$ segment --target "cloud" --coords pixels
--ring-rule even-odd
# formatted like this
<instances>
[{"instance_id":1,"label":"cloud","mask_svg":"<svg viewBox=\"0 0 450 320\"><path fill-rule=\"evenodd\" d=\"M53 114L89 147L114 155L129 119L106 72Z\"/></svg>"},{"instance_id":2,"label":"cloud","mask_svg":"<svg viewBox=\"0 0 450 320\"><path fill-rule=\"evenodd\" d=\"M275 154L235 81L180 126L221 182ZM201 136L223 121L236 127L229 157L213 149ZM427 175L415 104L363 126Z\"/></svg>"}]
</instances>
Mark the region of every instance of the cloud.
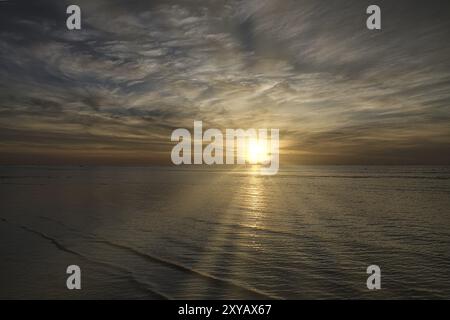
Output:
<instances>
[{"instance_id":1,"label":"cloud","mask_svg":"<svg viewBox=\"0 0 450 320\"><path fill-rule=\"evenodd\" d=\"M408 157L407 162L414 162L414 157L423 162L450 162L449 154L438 150L448 147L450 136L448 121L450 117L450 46L448 42L450 5L442 0L425 4L421 1L381 1L383 30L379 33L365 29L367 1L350 0L328 3L307 0L185 1L77 1L82 9L82 31L68 31L65 27L65 1L19 1L0 4L0 128L5 141L0 145L5 152L34 150L37 145L45 152L55 147L72 150L74 145L90 148L101 145L103 152L120 150L131 153L147 144L162 153L161 145L170 148L170 131L178 127L191 127L194 120L202 120L210 127L276 127L281 129L285 155L302 154L328 155L327 164L350 154L359 161L371 153L380 163ZM428 159L419 155L433 147Z\"/></svg>"}]
</instances>

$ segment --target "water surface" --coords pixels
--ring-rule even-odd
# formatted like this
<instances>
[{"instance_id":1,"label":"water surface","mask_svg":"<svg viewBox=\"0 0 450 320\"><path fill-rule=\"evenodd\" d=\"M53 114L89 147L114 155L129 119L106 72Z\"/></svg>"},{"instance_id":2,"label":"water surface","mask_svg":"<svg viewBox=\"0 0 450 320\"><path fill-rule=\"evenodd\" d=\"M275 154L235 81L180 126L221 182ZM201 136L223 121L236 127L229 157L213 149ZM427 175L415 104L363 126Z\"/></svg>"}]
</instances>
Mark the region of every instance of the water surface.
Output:
<instances>
[{"instance_id":1,"label":"water surface","mask_svg":"<svg viewBox=\"0 0 450 320\"><path fill-rule=\"evenodd\" d=\"M299 166L283 168L277 176L261 176L246 168L227 170L159 167L137 168L90 167L0 167L0 298L41 298L206 299L280 298L285 299L339 299L356 298L373 299L450 298L450 167ZM65 268L72 263L82 268L82 291L68 291L65 286ZM372 264L380 265L382 272L382 291L369 291L366 286L366 267Z\"/></svg>"}]
</instances>

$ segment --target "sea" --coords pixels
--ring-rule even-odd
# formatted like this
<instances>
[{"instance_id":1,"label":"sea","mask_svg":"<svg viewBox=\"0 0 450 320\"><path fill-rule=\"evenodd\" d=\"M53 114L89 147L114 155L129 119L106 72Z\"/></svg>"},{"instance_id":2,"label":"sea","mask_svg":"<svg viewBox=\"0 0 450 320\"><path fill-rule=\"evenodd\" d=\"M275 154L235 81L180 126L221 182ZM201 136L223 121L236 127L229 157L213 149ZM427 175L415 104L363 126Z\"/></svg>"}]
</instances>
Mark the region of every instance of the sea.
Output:
<instances>
[{"instance_id":1,"label":"sea","mask_svg":"<svg viewBox=\"0 0 450 320\"><path fill-rule=\"evenodd\" d=\"M276 176L263 176L253 167L95 167L1 166L0 171L0 299L450 299L450 167L422 166L296 166L282 167ZM72 265L80 266L81 274L81 290L67 289L67 268ZM380 267L381 290L370 290L367 285L367 268L373 265Z\"/></svg>"}]
</instances>

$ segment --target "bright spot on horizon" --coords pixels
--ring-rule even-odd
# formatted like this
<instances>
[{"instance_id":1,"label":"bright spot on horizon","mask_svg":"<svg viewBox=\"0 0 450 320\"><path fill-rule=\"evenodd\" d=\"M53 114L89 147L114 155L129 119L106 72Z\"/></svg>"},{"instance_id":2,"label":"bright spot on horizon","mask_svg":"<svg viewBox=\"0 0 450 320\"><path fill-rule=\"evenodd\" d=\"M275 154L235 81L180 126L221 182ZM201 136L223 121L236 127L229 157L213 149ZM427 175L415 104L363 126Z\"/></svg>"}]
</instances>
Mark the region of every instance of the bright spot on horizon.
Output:
<instances>
[{"instance_id":1,"label":"bright spot on horizon","mask_svg":"<svg viewBox=\"0 0 450 320\"><path fill-rule=\"evenodd\" d=\"M262 139L251 139L248 143L246 160L250 163L253 164L264 164L270 161L270 157L267 146L267 141Z\"/></svg>"}]
</instances>

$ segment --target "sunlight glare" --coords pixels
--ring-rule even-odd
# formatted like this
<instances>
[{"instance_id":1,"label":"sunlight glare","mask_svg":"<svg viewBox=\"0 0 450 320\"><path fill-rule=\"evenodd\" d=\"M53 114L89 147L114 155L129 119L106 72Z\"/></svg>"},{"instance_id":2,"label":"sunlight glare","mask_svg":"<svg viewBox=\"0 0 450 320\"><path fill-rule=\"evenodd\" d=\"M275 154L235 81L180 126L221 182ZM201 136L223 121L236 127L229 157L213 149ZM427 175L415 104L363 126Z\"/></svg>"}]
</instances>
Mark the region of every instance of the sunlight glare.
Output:
<instances>
[{"instance_id":1,"label":"sunlight glare","mask_svg":"<svg viewBox=\"0 0 450 320\"><path fill-rule=\"evenodd\" d=\"M267 142L266 140L258 139L252 139L248 142L247 155L247 161L252 164L264 164L270 161L270 158L268 153Z\"/></svg>"}]
</instances>

